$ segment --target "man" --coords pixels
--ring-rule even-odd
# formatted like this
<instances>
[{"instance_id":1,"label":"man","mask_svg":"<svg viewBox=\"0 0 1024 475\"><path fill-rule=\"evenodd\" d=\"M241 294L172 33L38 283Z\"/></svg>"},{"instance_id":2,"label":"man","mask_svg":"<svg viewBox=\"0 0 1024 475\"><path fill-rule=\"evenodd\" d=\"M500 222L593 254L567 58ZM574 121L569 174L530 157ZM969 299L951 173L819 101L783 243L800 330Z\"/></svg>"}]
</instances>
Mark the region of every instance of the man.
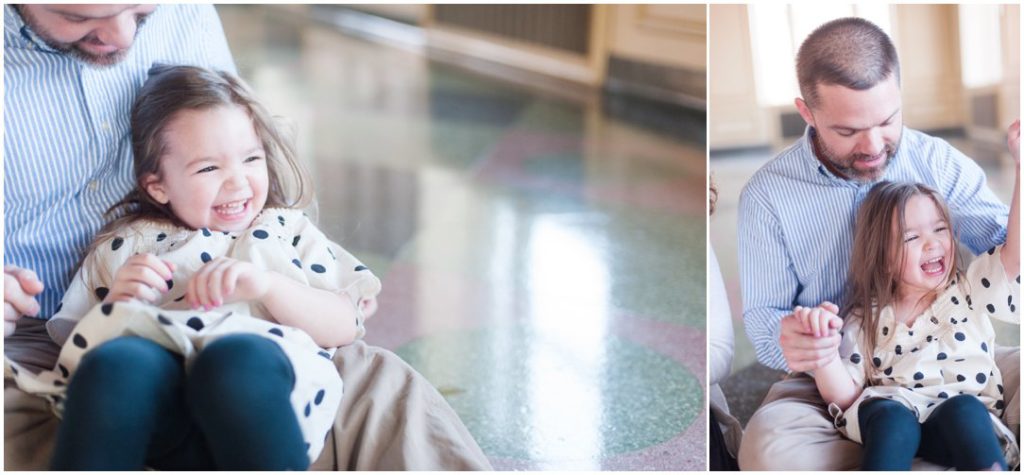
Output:
<instances>
[{"instance_id":1,"label":"man","mask_svg":"<svg viewBox=\"0 0 1024 475\"><path fill-rule=\"evenodd\" d=\"M52 369L59 350L45 330L45 321L56 312L82 251L105 221L104 212L133 187L129 118L130 107L152 64L189 64L234 72L235 68L219 19L212 5L8 5L4 7L5 90L4 177L5 262L4 291L5 356L29 368ZM424 378L391 353L360 342L338 350L334 360L347 386L336 424L314 469L490 469L489 463L455 413ZM45 400L27 395L5 378L5 469L46 469L58 425Z\"/></svg>"},{"instance_id":2,"label":"man","mask_svg":"<svg viewBox=\"0 0 1024 475\"><path fill-rule=\"evenodd\" d=\"M986 186L984 174L974 162L942 140L902 127L899 61L891 41L880 28L862 19L846 18L823 24L804 41L798 53L797 70L802 99L795 100L799 112L808 125L804 137L760 169L745 187L740 198L739 247L745 326L760 362L772 368L794 372L811 371L828 362L839 346L840 336L817 338L805 333L791 312L794 306L814 307L827 301L841 304L849 263L855 212L873 184L881 179L924 183L940 191L948 202L958 224L961 242L976 254L1003 242L1008 210ZM794 374L774 386L748 424L738 459L743 470L838 470L859 468L861 446L844 438L835 429L812 379L804 374ZM997 351L997 362L1007 378L1006 406L1016 408L1019 350ZM1019 410L1008 410L1005 418L1011 427L1019 428Z\"/></svg>"}]
</instances>

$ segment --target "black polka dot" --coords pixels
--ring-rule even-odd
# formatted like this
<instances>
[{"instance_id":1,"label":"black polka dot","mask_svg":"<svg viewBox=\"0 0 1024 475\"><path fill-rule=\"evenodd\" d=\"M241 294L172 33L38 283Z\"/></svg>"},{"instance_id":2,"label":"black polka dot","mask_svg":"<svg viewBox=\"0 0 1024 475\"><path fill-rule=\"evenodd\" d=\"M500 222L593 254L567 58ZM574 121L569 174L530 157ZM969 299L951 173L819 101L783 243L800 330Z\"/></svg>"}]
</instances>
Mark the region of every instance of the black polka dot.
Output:
<instances>
[{"instance_id":1,"label":"black polka dot","mask_svg":"<svg viewBox=\"0 0 1024 475\"><path fill-rule=\"evenodd\" d=\"M87 348L88 344L85 338L80 334L75 334L72 339L74 345L82 349Z\"/></svg>"},{"instance_id":2,"label":"black polka dot","mask_svg":"<svg viewBox=\"0 0 1024 475\"><path fill-rule=\"evenodd\" d=\"M325 390L321 389L320 389L315 396L314 401L315 405L320 405L322 402L324 398L325 394Z\"/></svg>"},{"instance_id":3,"label":"black polka dot","mask_svg":"<svg viewBox=\"0 0 1024 475\"><path fill-rule=\"evenodd\" d=\"M201 259L203 263L207 263L208 262L212 259L209 253L205 252L202 252L200 256Z\"/></svg>"},{"instance_id":4,"label":"black polka dot","mask_svg":"<svg viewBox=\"0 0 1024 475\"><path fill-rule=\"evenodd\" d=\"M66 378L69 376L69 371L64 365L60 364L58 364L58 368L60 371L63 377Z\"/></svg>"},{"instance_id":5,"label":"black polka dot","mask_svg":"<svg viewBox=\"0 0 1024 475\"><path fill-rule=\"evenodd\" d=\"M185 295L182 295L181 297L174 299L174 302L180 302L185 299Z\"/></svg>"},{"instance_id":6,"label":"black polka dot","mask_svg":"<svg viewBox=\"0 0 1024 475\"><path fill-rule=\"evenodd\" d=\"M11 369L13 373L13 374L17 375L19 374L19 370L15 367L12 366Z\"/></svg>"},{"instance_id":7,"label":"black polka dot","mask_svg":"<svg viewBox=\"0 0 1024 475\"><path fill-rule=\"evenodd\" d=\"M1004 389L1002 385L1001 384L997 384L998 393L1003 394Z\"/></svg>"},{"instance_id":8,"label":"black polka dot","mask_svg":"<svg viewBox=\"0 0 1024 475\"><path fill-rule=\"evenodd\" d=\"M926 341L929 342L933 341L933 336L929 335L926 337Z\"/></svg>"},{"instance_id":9,"label":"black polka dot","mask_svg":"<svg viewBox=\"0 0 1024 475\"><path fill-rule=\"evenodd\" d=\"M872 360L873 365L876 367L876 368L881 366L881 362L880 358L876 357L875 356Z\"/></svg>"},{"instance_id":10,"label":"black polka dot","mask_svg":"<svg viewBox=\"0 0 1024 475\"><path fill-rule=\"evenodd\" d=\"M966 295L968 296L965 296L966 301L969 307L972 306L972 300L970 295Z\"/></svg>"},{"instance_id":11,"label":"black polka dot","mask_svg":"<svg viewBox=\"0 0 1024 475\"><path fill-rule=\"evenodd\" d=\"M56 387L63 387L67 384L63 381L59 380L55 380L52 384Z\"/></svg>"},{"instance_id":12,"label":"black polka dot","mask_svg":"<svg viewBox=\"0 0 1024 475\"><path fill-rule=\"evenodd\" d=\"M937 360L944 360L948 357L947 356L944 352L940 352L937 356Z\"/></svg>"},{"instance_id":13,"label":"black polka dot","mask_svg":"<svg viewBox=\"0 0 1024 475\"><path fill-rule=\"evenodd\" d=\"M902 353L902 346L900 345L896 345L895 349L895 353L898 355L901 355Z\"/></svg>"},{"instance_id":14,"label":"black polka dot","mask_svg":"<svg viewBox=\"0 0 1024 475\"><path fill-rule=\"evenodd\" d=\"M103 300L109 293L109 289L105 287L97 287L94 291L95 296L100 300Z\"/></svg>"},{"instance_id":15,"label":"black polka dot","mask_svg":"<svg viewBox=\"0 0 1024 475\"><path fill-rule=\"evenodd\" d=\"M279 328L271 328L268 332L277 336L282 337L284 336L283 331Z\"/></svg>"},{"instance_id":16,"label":"black polka dot","mask_svg":"<svg viewBox=\"0 0 1024 475\"><path fill-rule=\"evenodd\" d=\"M962 362L966 360L963 358L959 358L953 361L956 362Z\"/></svg>"},{"instance_id":17,"label":"black polka dot","mask_svg":"<svg viewBox=\"0 0 1024 475\"><path fill-rule=\"evenodd\" d=\"M269 235L266 230L258 229L253 231L253 236L259 239L265 239L269 237Z\"/></svg>"},{"instance_id":18,"label":"black polka dot","mask_svg":"<svg viewBox=\"0 0 1024 475\"><path fill-rule=\"evenodd\" d=\"M297 247L301 237L301 235L296 235L293 239L292 243L293 247Z\"/></svg>"},{"instance_id":19,"label":"black polka dot","mask_svg":"<svg viewBox=\"0 0 1024 475\"><path fill-rule=\"evenodd\" d=\"M308 403L307 403L304 409L304 416L308 417L311 413L311 405Z\"/></svg>"},{"instance_id":20,"label":"black polka dot","mask_svg":"<svg viewBox=\"0 0 1024 475\"><path fill-rule=\"evenodd\" d=\"M890 367L884 370L884 374L887 375L887 376L892 374L893 369L894 368Z\"/></svg>"},{"instance_id":21,"label":"black polka dot","mask_svg":"<svg viewBox=\"0 0 1024 475\"><path fill-rule=\"evenodd\" d=\"M966 323L967 321L967 317L963 317L965 318L961 319L961 323Z\"/></svg>"},{"instance_id":22,"label":"black polka dot","mask_svg":"<svg viewBox=\"0 0 1024 475\"><path fill-rule=\"evenodd\" d=\"M955 324L954 325L958 323L955 317L951 317L950 320L951 324Z\"/></svg>"},{"instance_id":23,"label":"black polka dot","mask_svg":"<svg viewBox=\"0 0 1024 475\"><path fill-rule=\"evenodd\" d=\"M857 353L855 353L850 356L850 361L855 364L859 364L861 360L861 356Z\"/></svg>"},{"instance_id":24,"label":"black polka dot","mask_svg":"<svg viewBox=\"0 0 1024 475\"><path fill-rule=\"evenodd\" d=\"M909 336L913 336L913 331L909 331L908 334Z\"/></svg>"},{"instance_id":25,"label":"black polka dot","mask_svg":"<svg viewBox=\"0 0 1024 475\"><path fill-rule=\"evenodd\" d=\"M917 372L913 375L913 379L916 380L921 380L924 378L924 374L921 372Z\"/></svg>"},{"instance_id":26,"label":"black polka dot","mask_svg":"<svg viewBox=\"0 0 1024 475\"><path fill-rule=\"evenodd\" d=\"M1003 410L1005 406L1004 402L1002 400L998 400L995 404L995 408L998 410Z\"/></svg>"},{"instance_id":27,"label":"black polka dot","mask_svg":"<svg viewBox=\"0 0 1024 475\"><path fill-rule=\"evenodd\" d=\"M201 231L204 236L209 237L212 235L212 234L209 229L205 228L201 228Z\"/></svg>"},{"instance_id":28,"label":"black polka dot","mask_svg":"<svg viewBox=\"0 0 1024 475\"><path fill-rule=\"evenodd\" d=\"M964 341L966 337L965 337L964 333L960 332L956 332L954 336L956 340L960 341Z\"/></svg>"},{"instance_id":29,"label":"black polka dot","mask_svg":"<svg viewBox=\"0 0 1024 475\"><path fill-rule=\"evenodd\" d=\"M993 255L996 249L996 247L992 247L992 248L987 251L987 252L989 255Z\"/></svg>"},{"instance_id":30,"label":"black polka dot","mask_svg":"<svg viewBox=\"0 0 1024 475\"><path fill-rule=\"evenodd\" d=\"M337 258L329 246L327 249L327 251L333 260L337 260Z\"/></svg>"},{"instance_id":31,"label":"black polka dot","mask_svg":"<svg viewBox=\"0 0 1024 475\"><path fill-rule=\"evenodd\" d=\"M362 271L367 270L369 269L365 266L363 265L359 265L354 268L354 271Z\"/></svg>"},{"instance_id":32,"label":"black polka dot","mask_svg":"<svg viewBox=\"0 0 1024 475\"><path fill-rule=\"evenodd\" d=\"M161 232L156 237L156 241L159 242L163 241L167 236L165 233Z\"/></svg>"},{"instance_id":33,"label":"black polka dot","mask_svg":"<svg viewBox=\"0 0 1024 475\"><path fill-rule=\"evenodd\" d=\"M186 323L186 325L192 328L197 331L202 330L205 326L202 320L198 317L194 316L189 319Z\"/></svg>"},{"instance_id":34,"label":"black polka dot","mask_svg":"<svg viewBox=\"0 0 1024 475\"><path fill-rule=\"evenodd\" d=\"M976 378L977 382L982 384L986 382L987 378L987 376L983 373L977 373Z\"/></svg>"},{"instance_id":35,"label":"black polka dot","mask_svg":"<svg viewBox=\"0 0 1024 475\"><path fill-rule=\"evenodd\" d=\"M994 305L990 304L987 304L986 306L986 310L990 313L995 313L995 309Z\"/></svg>"},{"instance_id":36,"label":"black polka dot","mask_svg":"<svg viewBox=\"0 0 1024 475\"><path fill-rule=\"evenodd\" d=\"M1011 304L1010 306L1010 310L1011 312L1015 312L1015 305Z\"/></svg>"},{"instance_id":37,"label":"black polka dot","mask_svg":"<svg viewBox=\"0 0 1024 475\"><path fill-rule=\"evenodd\" d=\"M932 407L936 404L933 402L931 403L930 403L925 407L928 408Z\"/></svg>"},{"instance_id":38,"label":"black polka dot","mask_svg":"<svg viewBox=\"0 0 1024 475\"><path fill-rule=\"evenodd\" d=\"M311 270L317 273L325 273L326 271L325 267L319 264L314 264L310 266Z\"/></svg>"},{"instance_id":39,"label":"black polka dot","mask_svg":"<svg viewBox=\"0 0 1024 475\"><path fill-rule=\"evenodd\" d=\"M278 222L283 226L285 225L285 221L284 217L279 215L278 218Z\"/></svg>"},{"instance_id":40,"label":"black polka dot","mask_svg":"<svg viewBox=\"0 0 1024 475\"><path fill-rule=\"evenodd\" d=\"M943 399L944 399L948 398L948 394L945 392L941 392L936 396Z\"/></svg>"},{"instance_id":41,"label":"black polka dot","mask_svg":"<svg viewBox=\"0 0 1024 475\"><path fill-rule=\"evenodd\" d=\"M984 342L982 342L981 345L982 350L986 352L986 353L988 352L988 348L986 343Z\"/></svg>"},{"instance_id":42,"label":"black polka dot","mask_svg":"<svg viewBox=\"0 0 1024 475\"><path fill-rule=\"evenodd\" d=\"M989 288L991 284L987 278L982 278L981 281L982 286L986 288Z\"/></svg>"},{"instance_id":43,"label":"black polka dot","mask_svg":"<svg viewBox=\"0 0 1024 475\"><path fill-rule=\"evenodd\" d=\"M959 301L957 297L952 295L951 300L954 305L959 305Z\"/></svg>"},{"instance_id":44,"label":"black polka dot","mask_svg":"<svg viewBox=\"0 0 1024 475\"><path fill-rule=\"evenodd\" d=\"M1018 275L1015 280L1019 284L1021 283L1020 279L1020 275Z\"/></svg>"},{"instance_id":45,"label":"black polka dot","mask_svg":"<svg viewBox=\"0 0 1024 475\"><path fill-rule=\"evenodd\" d=\"M883 336L887 336L889 331L888 327L883 327L882 332Z\"/></svg>"},{"instance_id":46,"label":"black polka dot","mask_svg":"<svg viewBox=\"0 0 1024 475\"><path fill-rule=\"evenodd\" d=\"M324 351L319 351L318 354L326 359L330 360L331 359L331 355L328 352Z\"/></svg>"},{"instance_id":47,"label":"black polka dot","mask_svg":"<svg viewBox=\"0 0 1024 475\"><path fill-rule=\"evenodd\" d=\"M170 319L161 314L158 314L157 317L159 323L166 325L171 325L172 323Z\"/></svg>"},{"instance_id":48,"label":"black polka dot","mask_svg":"<svg viewBox=\"0 0 1024 475\"><path fill-rule=\"evenodd\" d=\"M301 261L298 259L293 259L292 262L295 266L301 269L302 268Z\"/></svg>"},{"instance_id":49,"label":"black polka dot","mask_svg":"<svg viewBox=\"0 0 1024 475\"><path fill-rule=\"evenodd\" d=\"M914 385L914 388L923 388L923 384L919 383L918 383Z\"/></svg>"},{"instance_id":50,"label":"black polka dot","mask_svg":"<svg viewBox=\"0 0 1024 475\"><path fill-rule=\"evenodd\" d=\"M113 251L117 251L120 247L121 248L124 243L124 239L120 237L116 237L112 242L111 244L111 248Z\"/></svg>"},{"instance_id":51,"label":"black polka dot","mask_svg":"<svg viewBox=\"0 0 1024 475\"><path fill-rule=\"evenodd\" d=\"M168 290L170 290L173 288L174 284L173 279L168 279L170 280L166 280L165 282L167 286Z\"/></svg>"},{"instance_id":52,"label":"black polka dot","mask_svg":"<svg viewBox=\"0 0 1024 475\"><path fill-rule=\"evenodd\" d=\"M958 375L957 374L956 379L958 382L962 382L966 380L966 378L962 375Z\"/></svg>"},{"instance_id":53,"label":"black polka dot","mask_svg":"<svg viewBox=\"0 0 1024 475\"><path fill-rule=\"evenodd\" d=\"M111 314L113 307L113 303L106 303L101 305L101 310L102 314L108 316Z\"/></svg>"}]
</instances>

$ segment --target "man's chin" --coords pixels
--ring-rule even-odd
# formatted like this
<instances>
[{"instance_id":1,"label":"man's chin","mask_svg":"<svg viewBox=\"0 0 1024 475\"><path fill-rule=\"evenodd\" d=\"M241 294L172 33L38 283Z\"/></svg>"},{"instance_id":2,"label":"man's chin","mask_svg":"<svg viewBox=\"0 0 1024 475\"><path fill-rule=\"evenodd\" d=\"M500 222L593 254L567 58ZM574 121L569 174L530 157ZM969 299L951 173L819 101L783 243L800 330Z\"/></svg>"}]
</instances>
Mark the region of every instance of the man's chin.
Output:
<instances>
[{"instance_id":1,"label":"man's chin","mask_svg":"<svg viewBox=\"0 0 1024 475\"><path fill-rule=\"evenodd\" d=\"M126 56L129 50L120 50L109 53L100 54L90 53L75 46L70 52L77 59L93 66L100 67L109 67L121 62Z\"/></svg>"}]
</instances>

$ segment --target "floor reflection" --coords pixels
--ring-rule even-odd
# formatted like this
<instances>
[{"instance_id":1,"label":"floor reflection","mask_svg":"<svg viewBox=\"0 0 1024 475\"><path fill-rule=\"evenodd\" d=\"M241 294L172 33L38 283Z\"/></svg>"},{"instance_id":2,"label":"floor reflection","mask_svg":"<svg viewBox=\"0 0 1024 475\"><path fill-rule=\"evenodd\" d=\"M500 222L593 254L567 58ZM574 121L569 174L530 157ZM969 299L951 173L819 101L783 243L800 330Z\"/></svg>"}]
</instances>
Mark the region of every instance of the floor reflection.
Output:
<instances>
[{"instance_id":1,"label":"floor reflection","mask_svg":"<svg viewBox=\"0 0 1024 475\"><path fill-rule=\"evenodd\" d=\"M703 470L704 462L703 386L705 378L704 320L705 174L703 116L665 112L647 104L595 99L582 102L558 98L432 62L415 53L350 38L276 7L218 6L238 68L273 113L285 117L297 136L299 152L316 179L320 223L328 234L366 262L384 281L380 312L368 324L368 342L394 350L430 380L454 407L498 469L620 469Z\"/></svg>"}]
</instances>

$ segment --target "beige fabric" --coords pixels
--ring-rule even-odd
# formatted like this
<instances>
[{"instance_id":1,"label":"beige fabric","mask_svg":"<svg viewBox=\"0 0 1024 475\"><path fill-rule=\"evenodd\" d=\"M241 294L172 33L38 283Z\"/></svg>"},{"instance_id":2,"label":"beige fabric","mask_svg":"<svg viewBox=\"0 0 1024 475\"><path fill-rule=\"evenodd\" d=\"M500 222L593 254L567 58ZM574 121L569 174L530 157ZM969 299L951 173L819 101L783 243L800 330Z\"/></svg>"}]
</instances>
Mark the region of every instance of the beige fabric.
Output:
<instances>
[{"instance_id":1,"label":"beige fabric","mask_svg":"<svg viewBox=\"0 0 1024 475\"><path fill-rule=\"evenodd\" d=\"M810 470L821 471L854 470L860 468L861 446L841 435L834 427L812 378L802 374L791 376L773 385L761 406L746 425L738 459L741 470ZM1004 376L1004 397L1007 407L1002 419L1014 432L1019 442L1020 435L1019 378L1019 348L996 348L996 362ZM913 470L939 470L944 468L915 458Z\"/></svg>"},{"instance_id":2,"label":"beige fabric","mask_svg":"<svg viewBox=\"0 0 1024 475\"><path fill-rule=\"evenodd\" d=\"M346 387L337 419L319 459L311 466L311 470L491 470L490 463L457 415L428 381L391 352L359 342L337 350L334 359ZM42 470L48 467L58 424L46 401L23 392L5 377L5 416L4 470ZM12 338L5 339L5 355L23 364L40 368L53 367L57 352L55 344L51 356L41 338L48 338L42 323L26 322ZM31 360L41 364L30 365Z\"/></svg>"}]
</instances>

